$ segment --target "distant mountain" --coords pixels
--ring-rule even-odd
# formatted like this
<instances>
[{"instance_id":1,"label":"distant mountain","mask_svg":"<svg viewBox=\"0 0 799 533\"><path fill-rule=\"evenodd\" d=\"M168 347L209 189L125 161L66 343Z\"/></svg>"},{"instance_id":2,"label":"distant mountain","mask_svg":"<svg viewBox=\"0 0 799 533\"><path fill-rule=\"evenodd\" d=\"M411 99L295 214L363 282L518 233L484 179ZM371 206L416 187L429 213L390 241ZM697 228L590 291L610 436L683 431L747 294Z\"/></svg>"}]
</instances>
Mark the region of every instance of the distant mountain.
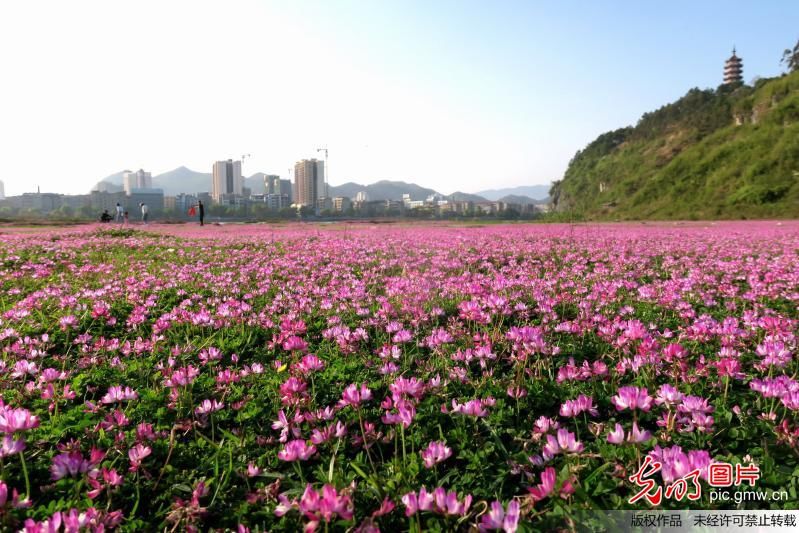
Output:
<instances>
[{"instance_id":1,"label":"distant mountain","mask_svg":"<svg viewBox=\"0 0 799 533\"><path fill-rule=\"evenodd\" d=\"M550 185L534 185L530 186L522 186L498 189L491 189L477 192L476 194L484 197L489 200L496 201L505 196L511 195L526 196L533 199L539 200L543 200L547 198L549 194Z\"/></svg>"},{"instance_id":2,"label":"distant mountain","mask_svg":"<svg viewBox=\"0 0 799 533\"><path fill-rule=\"evenodd\" d=\"M487 201L487 198L474 194L457 191L451 194L447 197L450 201L461 202L465 202L469 201L474 202L483 202Z\"/></svg>"},{"instance_id":3,"label":"distant mountain","mask_svg":"<svg viewBox=\"0 0 799 533\"><path fill-rule=\"evenodd\" d=\"M182 193L211 192L211 174L198 172L192 170L182 166L175 169L153 177L153 187L163 189L166 196L173 196Z\"/></svg>"},{"instance_id":4,"label":"distant mountain","mask_svg":"<svg viewBox=\"0 0 799 533\"><path fill-rule=\"evenodd\" d=\"M266 191L265 186L264 178L266 174L262 172L258 172L249 177L244 177L244 186L250 189L252 194L265 194Z\"/></svg>"},{"instance_id":5,"label":"distant mountain","mask_svg":"<svg viewBox=\"0 0 799 533\"><path fill-rule=\"evenodd\" d=\"M191 194L211 191L211 184L212 174L194 171L184 166L181 166L173 170L153 176L153 187L163 189L165 195L172 196L182 193ZM117 192L123 190L123 172L119 172L103 178L91 189L110 192ZM244 178L244 186L250 188L253 194L261 194L265 193L264 179L265 173L257 173Z\"/></svg>"},{"instance_id":6,"label":"distant mountain","mask_svg":"<svg viewBox=\"0 0 799 533\"><path fill-rule=\"evenodd\" d=\"M438 195L451 201L469 201L476 202L495 201L505 197L514 198L505 201L515 203L540 203L539 198L547 198L548 186L530 186L490 190L475 194L458 191L449 195L444 195L432 189L404 181L381 180L375 183L364 185L352 182L330 186L330 197L342 196L354 199L360 191L366 191L370 200L376 201L391 200L401 200L404 194L409 194L412 200L423 200L432 195ZM173 170L153 176L153 187L163 189L166 196L173 196L182 193L211 192L211 173L201 173L182 166ZM122 191L123 172L118 172L103 178L92 189L111 192ZM264 178L266 173L259 172L244 178L244 186L250 189L253 194L261 194L265 192Z\"/></svg>"},{"instance_id":7,"label":"distant mountain","mask_svg":"<svg viewBox=\"0 0 799 533\"><path fill-rule=\"evenodd\" d=\"M153 187L163 189L165 195L172 196L181 193L186 193L207 192L211 190L211 173L205 173L197 172L182 166L173 170L154 176L153 177ZM121 191L123 183L123 172L119 172L104 178L93 187L92 190L105 190L109 192Z\"/></svg>"},{"instance_id":8,"label":"distant mountain","mask_svg":"<svg viewBox=\"0 0 799 533\"><path fill-rule=\"evenodd\" d=\"M350 182L337 186L330 186L330 193L331 197L342 196L353 198L361 191L366 191L371 201L392 200L401 200L404 194L410 194L412 200L424 200L429 196L435 194L440 194L434 190L422 187L418 185L401 181L382 180L369 185L361 185Z\"/></svg>"},{"instance_id":9,"label":"distant mountain","mask_svg":"<svg viewBox=\"0 0 799 533\"><path fill-rule=\"evenodd\" d=\"M123 177L124 171L121 171L110 175L102 179L101 182L105 182L110 184L122 186L123 182Z\"/></svg>"},{"instance_id":10,"label":"distant mountain","mask_svg":"<svg viewBox=\"0 0 799 533\"><path fill-rule=\"evenodd\" d=\"M548 199L535 199L528 196L522 195L507 195L498 199L498 201L507 203L524 205L533 204L537 204L548 203Z\"/></svg>"}]
</instances>

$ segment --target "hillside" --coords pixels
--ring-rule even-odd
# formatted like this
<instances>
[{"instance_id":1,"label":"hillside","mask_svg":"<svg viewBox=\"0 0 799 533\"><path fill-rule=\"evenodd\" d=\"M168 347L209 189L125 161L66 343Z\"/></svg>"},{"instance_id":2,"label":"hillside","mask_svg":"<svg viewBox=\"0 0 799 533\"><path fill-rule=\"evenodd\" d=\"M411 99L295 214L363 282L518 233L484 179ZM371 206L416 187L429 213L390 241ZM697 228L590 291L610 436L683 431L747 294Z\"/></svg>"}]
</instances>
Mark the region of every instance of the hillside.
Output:
<instances>
[{"instance_id":1,"label":"hillside","mask_svg":"<svg viewBox=\"0 0 799 533\"><path fill-rule=\"evenodd\" d=\"M682 219L799 217L799 72L772 79L761 79L754 86L720 87L715 90L693 89L677 101L641 117L636 126L604 133L573 157L562 180L554 183L550 192L557 211L592 218L617 219Z\"/></svg>"}]
</instances>

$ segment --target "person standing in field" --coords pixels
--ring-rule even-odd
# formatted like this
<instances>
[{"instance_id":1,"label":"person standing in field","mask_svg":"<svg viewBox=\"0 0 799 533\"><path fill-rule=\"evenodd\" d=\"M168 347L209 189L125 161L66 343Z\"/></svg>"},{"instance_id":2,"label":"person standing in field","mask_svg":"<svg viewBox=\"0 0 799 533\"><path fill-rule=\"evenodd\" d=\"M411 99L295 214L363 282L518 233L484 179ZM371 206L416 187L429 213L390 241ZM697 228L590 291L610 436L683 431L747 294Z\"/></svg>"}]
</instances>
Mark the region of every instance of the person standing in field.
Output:
<instances>
[{"instance_id":1,"label":"person standing in field","mask_svg":"<svg viewBox=\"0 0 799 533\"><path fill-rule=\"evenodd\" d=\"M127 227L128 225L129 219L129 215L128 211L124 211L123 216L123 226Z\"/></svg>"},{"instance_id":2,"label":"person standing in field","mask_svg":"<svg viewBox=\"0 0 799 533\"><path fill-rule=\"evenodd\" d=\"M145 225L147 225L149 210L148 206L144 203L140 203L142 222Z\"/></svg>"},{"instance_id":3,"label":"person standing in field","mask_svg":"<svg viewBox=\"0 0 799 533\"><path fill-rule=\"evenodd\" d=\"M118 201L116 204L116 222L121 223L123 222L123 209L120 203Z\"/></svg>"},{"instance_id":4,"label":"person standing in field","mask_svg":"<svg viewBox=\"0 0 799 533\"><path fill-rule=\"evenodd\" d=\"M202 202L203 201L198 201L198 211L200 223L201 226L205 225L204 224L204 206Z\"/></svg>"}]
</instances>

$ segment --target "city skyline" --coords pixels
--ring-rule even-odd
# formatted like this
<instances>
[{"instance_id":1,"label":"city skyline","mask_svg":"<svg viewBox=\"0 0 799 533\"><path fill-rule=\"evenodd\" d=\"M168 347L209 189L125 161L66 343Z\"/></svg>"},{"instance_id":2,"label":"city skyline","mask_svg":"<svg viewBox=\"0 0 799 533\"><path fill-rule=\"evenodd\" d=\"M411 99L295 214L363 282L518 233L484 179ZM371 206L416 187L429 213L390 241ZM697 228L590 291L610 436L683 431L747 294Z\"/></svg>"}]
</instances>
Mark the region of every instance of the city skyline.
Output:
<instances>
[{"instance_id":1,"label":"city skyline","mask_svg":"<svg viewBox=\"0 0 799 533\"><path fill-rule=\"evenodd\" d=\"M445 193L547 183L560 178L571 157L599 133L634 123L641 114L675 99L693 87L716 87L722 82L723 66L734 45L746 64L745 80L779 75L781 51L795 42L799 6L774 3L754 6L741 2L672 3L667 7L631 4L565 6L515 1L492 6L479 3L389 3L341 2L334 5L311 1L287 5L270 2L142 2L120 6L80 0L73 3L12 3L0 6L0 17L15 22L0 37L2 47L20 51L0 57L0 67L15 74L13 82L0 86L0 145L9 156L1 176L8 196L37 190L77 194L87 192L98 180L124 168L145 168L154 176L182 165L205 171L214 162L250 153L241 174L260 172L282 174L297 160L317 156L319 147L330 147L330 186L352 181L365 184L387 179L420 183ZM221 24L227 28L224 38L213 38Z\"/></svg>"}]
</instances>

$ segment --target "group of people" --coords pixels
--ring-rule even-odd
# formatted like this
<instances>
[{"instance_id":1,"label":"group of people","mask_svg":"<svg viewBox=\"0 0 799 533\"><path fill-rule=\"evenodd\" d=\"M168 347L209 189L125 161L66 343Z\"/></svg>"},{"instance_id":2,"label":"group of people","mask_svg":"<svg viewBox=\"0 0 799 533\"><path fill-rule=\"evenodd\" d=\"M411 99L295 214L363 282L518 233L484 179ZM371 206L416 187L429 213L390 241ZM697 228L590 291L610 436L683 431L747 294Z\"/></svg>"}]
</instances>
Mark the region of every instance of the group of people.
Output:
<instances>
[{"instance_id":1,"label":"group of people","mask_svg":"<svg viewBox=\"0 0 799 533\"><path fill-rule=\"evenodd\" d=\"M116 202L116 214L115 221L124 225L128 225L129 215L128 211L124 210L120 203ZM204 225L204 219L205 211L202 201L198 201L197 206L192 206L189 210L189 215L192 216L198 215L201 227ZM141 220L144 225L147 225L149 216L149 207L143 202L139 204L141 212ZM104 223L110 222L115 219L109 213L106 208L100 216L100 221Z\"/></svg>"},{"instance_id":2,"label":"group of people","mask_svg":"<svg viewBox=\"0 0 799 533\"><path fill-rule=\"evenodd\" d=\"M129 216L128 211L124 211L120 203L116 203L116 216L112 217L106 208L100 216L100 221L104 223L108 223L114 220L119 223L123 223L127 225Z\"/></svg>"}]
</instances>

